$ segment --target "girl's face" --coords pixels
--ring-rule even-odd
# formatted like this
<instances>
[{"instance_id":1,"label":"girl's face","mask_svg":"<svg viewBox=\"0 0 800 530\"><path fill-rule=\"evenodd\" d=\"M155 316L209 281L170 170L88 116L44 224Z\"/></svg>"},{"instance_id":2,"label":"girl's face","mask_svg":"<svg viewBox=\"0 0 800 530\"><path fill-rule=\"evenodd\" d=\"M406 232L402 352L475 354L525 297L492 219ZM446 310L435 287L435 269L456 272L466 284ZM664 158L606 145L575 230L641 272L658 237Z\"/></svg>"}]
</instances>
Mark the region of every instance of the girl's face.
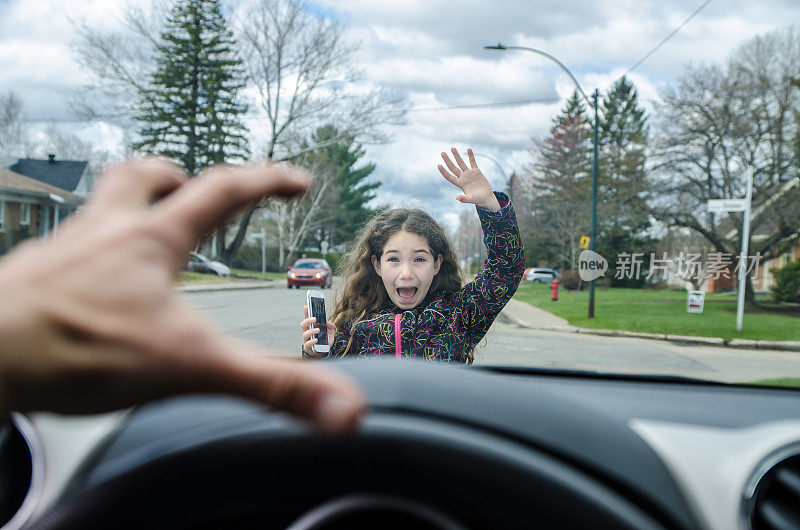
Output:
<instances>
[{"instance_id":1,"label":"girl's face","mask_svg":"<svg viewBox=\"0 0 800 530\"><path fill-rule=\"evenodd\" d=\"M427 241L424 237L404 231L399 231L390 237L385 244L380 261L373 254L372 259L373 267L382 280L390 299L401 309L411 309L420 304L427 294L434 277L438 272L442 262L442 255L435 259Z\"/></svg>"}]
</instances>

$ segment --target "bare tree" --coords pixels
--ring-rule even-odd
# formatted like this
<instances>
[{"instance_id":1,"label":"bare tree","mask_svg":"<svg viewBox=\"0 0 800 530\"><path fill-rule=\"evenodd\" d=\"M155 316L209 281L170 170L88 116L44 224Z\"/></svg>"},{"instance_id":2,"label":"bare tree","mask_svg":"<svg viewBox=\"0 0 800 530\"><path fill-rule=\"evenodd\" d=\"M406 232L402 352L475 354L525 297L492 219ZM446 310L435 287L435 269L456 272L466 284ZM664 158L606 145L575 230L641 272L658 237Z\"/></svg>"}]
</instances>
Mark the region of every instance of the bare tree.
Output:
<instances>
[{"instance_id":1,"label":"bare tree","mask_svg":"<svg viewBox=\"0 0 800 530\"><path fill-rule=\"evenodd\" d=\"M481 226L480 221L472 208L468 208L461 211L459 215L459 227L453 235L453 242L457 255L467 263L481 263L487 258L486 248L483 241L483 232ZM463 272L468 275L472 273L467 266Z\"/></svg>"},{"instance_id":2,"label":"bare tree","mask_svg":"<svg viewBox=\"0 0 800 530\"><path fill-rule=\"evenodd\" d=\"M240 41L244 47L242 56L247 58L250 80L258 92L257 103L266 116L257 123L263 123L265 136L261 155L271 159L294 160L306 153L353 137L363 144L387 141L386 126L402 124L405 112L402 98L394 97L363 83L359 73L351 65L357 45L346 40L342 26L334 20L312 15L302 0L257 0L242 21ZM242 217L235 238L225 250L223 259L234 254L243 240L252 214L252 210ZM310 141L312 131L324 123L335 123L338 134L320 143ZM292 222L284 203L272 202L266 205L276 219ZM281 265L289 247L280 246ZM316 213L313 206L307 214L312 220ZM281 245L289 244L290 239L282 239Z\"/></svg>"},{"instance_id":3,"label":"bare tree","mask_svg":"<svg viewBox=\"0 0 800 530\"><path fill-rule=\"evenodd\" d=\"M320 164L315 164L309 169L313 176L315 185L303 199L298 201L274 201L270 203L265 216L275 222L275 231L274 235L278 243L279 251L279 267L285 267L289 258L293 256L308 233L319 228L320 224L316 214L320 209L322 201L330 195L329 190L333 180L333 171L331 167L325 167Z\"/></svg>"},{"instance_id":4,"label":"bare tree","mask_svg":"<svg viewBox=\"0 0 800 530\"><path fill-rule=\"evenodd\" d=\"M797 236L800 224L800 187L796 181L798 161L791 147L798 125L792 112L800 103L800 91L789 82L800 61L800 34L796 28L788 28L757 37L743 44L724 67L708 66L690 68L674 88L663 92L658 112L661 133L658 140L656 169L660 175L662 195L656 202L655 216L670 224L689 228L702 235L717 252L736 254L741 245L741 214L710 214L705 207L707 199L744 198L748 171L754 174L753 211L751 233L760 235L750 241L751 256L757 252L767 259L780 255ZM754 303L752 284L747 276L747 300Z\"/></svg>"},{"instance_id":5,"label":"bare tree","mask_svg":"<svg viewBox=\"0 0 800 530\"><path fill-rule=\"evenodd\" d=\"M23 122L22 111L23 103L21 98L15 92L9 92L5 94L0 94L0 157L5 156L18 156L24 154L27 150L28 138L26 128Z\"/></svg>"},{"instance_id":6,"label":"bare tree","mask_svg":"<svg viewBox=\"0 0 800 530\"><path fill-rule=\"evenodd\" d=\"M146 10L130 2L123 7L122 23L126 30L121 32L91 26L82 20L72 19L76 34L71 46L77 62L89 75L87 82L71 97L70 105L75 115L88 121L99 119L113 121L128 131L132 126L133 111L131 103L137 101L147 93L146 88L156 65L155 52L169 9L169 3L164 0L157 0Z\"/></svg>"},{"instance_id":7,"label":"bare tree","mask_svg":"<svg viewBox=\"0 0 800 530\"><path fill-rule=\"evenodd\" d=\"M255 89L257 105L266 116L255 116L253 122L265 127L251 129L252 134L263 139L262 147L253 151L260 156L278 160L295 160L303 154L350 137L363 144L387 141L386 126L404 123L404 99L390 95L369 85L352 66L353 54L358 45L347 41L340 23L312 15L303 2L294 0L252 0L240 22L238 41L242 47L241 54L248 61L249 85ZM90 81L72 101L73 110L82 118L114 120L130 133L132 120L131 101L137 101L146 93L144 83L149 79L155 65L154 52L161 35L170 3L160 0L149 11L138 8L131 3L124 9L123 20L127 31L120 33L92 27L81 21L74 21L78 37L73 44L78 63L92 75ZM257 208L269 208L271 217L290 224L292 217L281 203L269 203L248 209L241 217L232 238L227 238L223 230L218 240L219 258L230 262L243 241L251 218ZM339 135L322 143L309 143L310 134L323 123L336 123ZM290 248L292 238L285 238L282 256ZM316 214L313 208L309 214L312 221Z\"/></svg>"}]
</instances>

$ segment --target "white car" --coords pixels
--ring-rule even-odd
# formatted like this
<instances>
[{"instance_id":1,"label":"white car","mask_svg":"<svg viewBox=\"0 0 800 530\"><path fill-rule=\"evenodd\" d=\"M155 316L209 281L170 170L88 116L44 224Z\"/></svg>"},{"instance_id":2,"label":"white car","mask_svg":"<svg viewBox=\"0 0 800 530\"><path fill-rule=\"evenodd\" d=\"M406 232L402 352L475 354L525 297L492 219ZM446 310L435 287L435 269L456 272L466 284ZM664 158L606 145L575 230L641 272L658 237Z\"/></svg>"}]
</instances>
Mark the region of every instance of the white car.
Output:
<instances>
[{"instance_id":1,"label":"white car","mask_svg":"<svg viewBox=\"0 0 800 530\"><path fill-rule=\"evenodd\" d=\"M552 269L540 268L531 268L525 271L524 279L527 281L543 283L551 283L555 279L559 278L558 272Z\"/></svg>"},{"instance_id":2,"label":"white car","mask_svg":"<svg viewBox=\"0 0 800 530\"><path fill-rule=\"evenodd\" d=\"M212 273L222 277L230 277L231 272L229 267L224 264L217 261L211 260L202 255L195 252L190 252L190 258L188 264L188 270L190 271L204 273Z\"/></svg>"}]
</instances>

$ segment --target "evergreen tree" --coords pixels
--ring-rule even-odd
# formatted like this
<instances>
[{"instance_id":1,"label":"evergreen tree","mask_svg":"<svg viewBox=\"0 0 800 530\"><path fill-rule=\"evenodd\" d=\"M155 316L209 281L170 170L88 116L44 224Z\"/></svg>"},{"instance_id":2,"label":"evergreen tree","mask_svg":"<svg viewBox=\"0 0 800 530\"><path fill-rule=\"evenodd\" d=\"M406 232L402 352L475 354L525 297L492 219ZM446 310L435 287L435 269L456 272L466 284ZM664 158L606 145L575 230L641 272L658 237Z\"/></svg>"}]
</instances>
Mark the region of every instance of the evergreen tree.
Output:
<instances>
[{"instance_id":1,"label":"evergreen tree","mask_svg":"<svg viewBox=\"0 0 800 530\"><path fill-rule=\"evenodd\" d=\"M573 92L559 115L555 117L548 136L535 143L533 151L534 161L530 168L531 186L530 209L532 217L523 233L528 251L535 263L573 268L577 265L580 236L589 234L592 149L592 131L582 98L577 92Z\"/></svg>"},{"instance_id":2,"label":"evergreen tree","mask_svg":"<svg viewBox=\"0 0 800 530\"><path fill-rule=\"evenodd\" d=\"M157 48L158 55L157 66L138 108L136 119L142 123L139 141L134 143L133 148L150 153L160 153L176 160L192 175L212 164L233 159L244 159L247 155L247 142L244 135L245 127L240 118L248 109L239 99L239 94L244 85L242 63L235 50L235 41L222 14L219 0L176 0Z\"/></svg>"},{"instance_id":3,"label":"evergreen tree","mask_svg":"<svg viewBox=\"0 0 800 530\"><path fill-rule=\"evenodd\" d=\"M640 252L645 254L645 263L648 263L652 242L647 233L650 227L648 204L651 189L646 166L646 153L649 129L644 109L639 105L637 92L632 82L622 76L602 99L599 132L598 204L598 251L608 260L611 269L606 276L615 285L642 285L642 281L614 280L616 259L618 254Z\"/></svg>"},{"instance_id":4,"label":"evergreen tree","mask_svg":"<svg viewBox=\"0 0 800 530\"><path fill-rule=\"evenodd\" d=\"M365 153L362 147L351 138L346 139L313 151L304 157L303 162L307 166L318 165L332 172L332 181L327 194L329 198L325 200L317 217L321 221L320 227L312 236L318 246L325 240L334 245L349 241L374 212L366 206L374 197L374 190L380 186L380 182L366 181L376 168L373 162L359 167L355 167ZM312 144L324 144L340 134L332 125L326 125L318 128L312 136Z\"/></svg>"}]
</instances>

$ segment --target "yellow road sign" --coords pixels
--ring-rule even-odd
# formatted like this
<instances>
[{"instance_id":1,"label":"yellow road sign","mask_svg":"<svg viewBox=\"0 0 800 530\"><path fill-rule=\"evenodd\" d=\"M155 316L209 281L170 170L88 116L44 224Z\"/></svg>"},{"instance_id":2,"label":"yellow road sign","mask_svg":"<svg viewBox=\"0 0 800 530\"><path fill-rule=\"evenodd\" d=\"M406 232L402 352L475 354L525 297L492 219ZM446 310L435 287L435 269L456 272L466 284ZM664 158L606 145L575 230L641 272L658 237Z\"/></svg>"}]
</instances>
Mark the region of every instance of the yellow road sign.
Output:
<instances>
[{"instance_id":1,"label":"yellow road sign","mask_svg":"<svg viewBox=\"0 0 800 530\"><path fill-rule=\"evenodd\" d=\"M583 250L588 249L590 241L590 237L588 236L582 236L581 235L579 248Z\"/></svg>"}]
</instances>

